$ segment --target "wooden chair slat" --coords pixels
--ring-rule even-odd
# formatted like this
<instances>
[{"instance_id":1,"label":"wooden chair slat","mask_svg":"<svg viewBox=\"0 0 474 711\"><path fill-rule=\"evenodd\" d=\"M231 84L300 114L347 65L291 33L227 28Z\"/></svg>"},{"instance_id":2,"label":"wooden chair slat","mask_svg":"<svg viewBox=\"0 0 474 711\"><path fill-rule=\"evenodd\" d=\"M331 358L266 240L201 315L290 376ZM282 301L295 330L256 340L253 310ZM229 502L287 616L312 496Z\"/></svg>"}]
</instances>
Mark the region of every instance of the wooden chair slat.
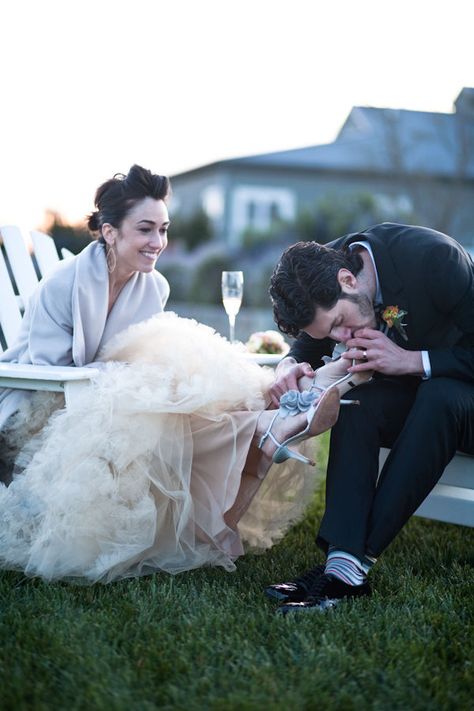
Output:
<instances>
[{"instance_id":1,"label":"wooden chair slat","mask_svg":"<svg viewBox=\"0 0 474 711\"><path fill-rule=\"evenodd\" d=\"M0 323L7 346L12 344L17 335L20 328L22 319L20 310L17 299L12 286L3 254L0 250ZM3 350L0 342L0 352Z\"/></svg>"},{"instance_id":2,"label":"wooden chair slat","mask_svg":"<svg viewBox=\"0 0 474 711\"><path fill-rule=\"evenodd\" d=\"M20 295L25 306L37 285L38 280L29 251L27 247L27 241L21 229L15 226L1 226L0 231L6 252L18 289Z\"/></svg>"},{"instance_id":3,"label":"wooden chair slat","mask_svg":"<svg viewBox=\"0 0 474 711\"><path fill-rule=\"evenodd\" d=\"M30 233L33 244L35 257L39 267L42 276L44 277L59 261L59 257L53 240L49 235L33 229Z\"/></svg>"}]
</instances>

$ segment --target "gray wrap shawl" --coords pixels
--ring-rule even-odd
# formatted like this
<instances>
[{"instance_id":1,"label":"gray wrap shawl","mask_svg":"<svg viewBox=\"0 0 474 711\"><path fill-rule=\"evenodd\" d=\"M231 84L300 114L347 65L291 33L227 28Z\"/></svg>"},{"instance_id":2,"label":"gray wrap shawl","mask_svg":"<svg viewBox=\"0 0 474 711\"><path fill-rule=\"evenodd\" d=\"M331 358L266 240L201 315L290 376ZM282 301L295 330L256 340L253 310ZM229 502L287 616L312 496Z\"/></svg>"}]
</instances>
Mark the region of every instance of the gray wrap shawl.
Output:
<instances>
[{"instance_id":1,"label":"gray wrap shawl","mask_svg":"<svg viewBox=\"0 0 474 711\"><path fill-rule=\"evenodd\" d=\"M74 258L59 263L57 267L41 281L29 301L16 342L0 356L0 361L18 363L82 367L93 363L99 351L111 338L131 325L145 320L163 311L169 294L169 285L165 278L155 270L149 273L135 272L124 286L108 316L108 273L103 245L94 241ZM31 392L11 389L0 389L0 428L9 416L17 410L22 400L30 396Z\"/></svg>"}]
</instances>

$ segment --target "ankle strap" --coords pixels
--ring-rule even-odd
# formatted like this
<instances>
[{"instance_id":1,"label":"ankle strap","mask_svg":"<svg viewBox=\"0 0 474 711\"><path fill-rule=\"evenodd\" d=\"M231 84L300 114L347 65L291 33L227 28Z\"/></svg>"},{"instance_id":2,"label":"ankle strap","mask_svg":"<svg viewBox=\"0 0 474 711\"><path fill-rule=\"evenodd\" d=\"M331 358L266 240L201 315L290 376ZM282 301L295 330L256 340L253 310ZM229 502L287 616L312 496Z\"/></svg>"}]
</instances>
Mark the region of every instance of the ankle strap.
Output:
<instances>
[{"instance_id":1,"label":"ankle strap","mask_svg":"<svg viewBox=\"0 0 474 711\"><path fill-rule=\"evenodd\" d=\"M258 447L260 450L268 437L279 447L281 443L277 441L273 434L272 435L271 429L276 419L279 414L279 410L276 411L271 421L269 426L266 431L261 438Z\"/></svg>"}]
</instances>

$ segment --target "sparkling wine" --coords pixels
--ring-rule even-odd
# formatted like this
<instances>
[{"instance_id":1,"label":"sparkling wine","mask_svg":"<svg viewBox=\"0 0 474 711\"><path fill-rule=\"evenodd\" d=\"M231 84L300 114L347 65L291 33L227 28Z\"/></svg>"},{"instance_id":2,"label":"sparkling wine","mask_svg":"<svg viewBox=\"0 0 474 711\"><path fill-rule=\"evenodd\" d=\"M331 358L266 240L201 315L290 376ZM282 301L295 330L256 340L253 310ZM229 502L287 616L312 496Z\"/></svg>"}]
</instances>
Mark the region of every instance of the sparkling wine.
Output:
<instances>
[{"instance_id":1,"label":"sparkling wine","mask_svg":"<svg viewBox=\"0 0 474 711\"><path fill-rule=\"evenodd\" d=\"M242 297L231 296L223 297L223 303L226 313L230 316L236 316L240 309Z\"/></svg>"},{"instance_id":2,"label":"sparkling wine","mask_svg":"<svg viewBox=\"0 0 474 711\"><path fill-rule=\"evenodd\" d=\"M229 339L231 343L234 341L235 323L236 316L239 312L242 300L243 290L243 275L242 271L222 271L222 296L223 304L229 320Z\"/></svg>"}]
</instances>

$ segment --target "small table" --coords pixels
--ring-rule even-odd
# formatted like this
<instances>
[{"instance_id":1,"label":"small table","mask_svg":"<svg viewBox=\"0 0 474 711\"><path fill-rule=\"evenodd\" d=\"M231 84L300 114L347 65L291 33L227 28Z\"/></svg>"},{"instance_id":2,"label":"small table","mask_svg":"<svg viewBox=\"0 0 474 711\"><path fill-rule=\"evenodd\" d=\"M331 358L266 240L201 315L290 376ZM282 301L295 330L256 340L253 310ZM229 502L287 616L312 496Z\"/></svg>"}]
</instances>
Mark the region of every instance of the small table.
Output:
<instances>
[{"instance_id":1,"label":"small table","mask_svg":"<svg viewBox=\"0 0 474 711\"><path fill-rule=\"evenodd\" d=\"M249 353L245 355L251 360L255 362L260 365L268 365L266 366L276 367L276 366L284 356L281 354L267 354Z\"/></svg>"}]
</instances>

